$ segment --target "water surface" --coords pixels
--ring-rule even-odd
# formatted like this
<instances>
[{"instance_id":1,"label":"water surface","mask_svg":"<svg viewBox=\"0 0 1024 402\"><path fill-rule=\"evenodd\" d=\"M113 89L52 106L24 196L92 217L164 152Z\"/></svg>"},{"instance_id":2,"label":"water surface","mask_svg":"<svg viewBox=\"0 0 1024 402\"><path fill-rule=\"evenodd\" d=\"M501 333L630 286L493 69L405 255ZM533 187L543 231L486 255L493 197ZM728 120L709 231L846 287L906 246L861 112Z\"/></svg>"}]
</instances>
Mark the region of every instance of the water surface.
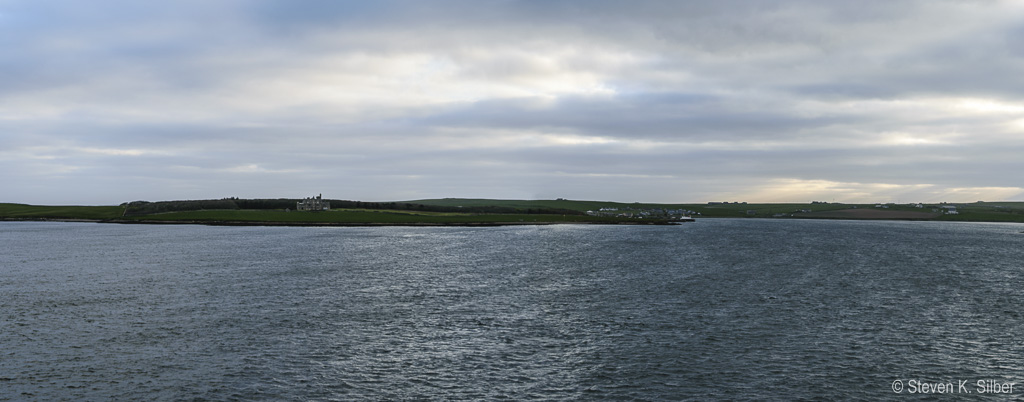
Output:
<instances>
[{"instance_id":1,"label":"water surface","mask_svg":"<svg viewBox=\"0 0 1024 402\"><path fill-rule=\"evenodd\" d=\"M943 382L985 379L1024 383L1024 277L1024 225L1003 224L705 219L693 224L665 227L575 225L483 228L303 228L164 226L21 222L0 224L0 400L122 399L294 400L499 399L875 399L900 397L892 389L894 380Z\"/></svg>"}]
</instances>

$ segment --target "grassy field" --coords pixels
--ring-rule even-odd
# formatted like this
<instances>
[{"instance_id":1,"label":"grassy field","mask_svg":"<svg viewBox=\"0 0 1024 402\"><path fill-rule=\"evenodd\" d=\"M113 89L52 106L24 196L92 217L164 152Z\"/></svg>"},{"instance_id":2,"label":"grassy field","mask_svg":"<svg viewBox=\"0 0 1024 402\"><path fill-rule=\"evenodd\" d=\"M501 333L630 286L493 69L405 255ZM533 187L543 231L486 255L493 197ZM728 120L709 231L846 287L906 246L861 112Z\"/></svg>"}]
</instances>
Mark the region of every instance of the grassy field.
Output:
<instances>
[{"instance_id":1,"label":"grassy field","mask_svg":"<svg viewBox=\"0 0 1024 402\"><path fill-rule=\"evenodd\" d=\"M370 209L337 209L320 212L274 210L204 210L173 212L136 216L122 216L124 208L119 206L39 206L9 203L0 205L0 219L9 220L81 219L86 220L135 222L168 221L210 223L224 223L228 222L251 223L261 222L311 224L323 223L330 224L485 224L531 223L652 223L630 219L576 215L529 214L479 214L421 211Z\"/></svg>"},{"instance_id":2,"label":"grassy field","mask_svg":"<svg viewBox=\"0 0 1024 402\"><path fill-rule=\"evenodd\" d=\"M852 205L838 204L787 204L720 204L716 205L700 204L692 204L685 207L699 213L703 217L772 217L778 214L790 214L805 210L816 212L848 209Z\"/></svg>"},{"instance_id":3,"label":"grassy field","mask_svg":"<svg viewBox=\"0 0 1024 402\"><path fill-rule=\"evenodd\" d=\"M597 210L603 207L617 207L621 208L627 205L637 207L659 205L661 204L631 204L611 202L568 200L506 200L476 199L446 198L444 199L432 199L409 201L404 201L409 203L453 207L477 207L496 206L523 209L550 208L580 211Z\"/></svg>"},{"instance_id":4,"label":"grassy field","mask_svg":"<svg viewBox=\"0 0 1024 402\"><path fill-rule=\"evenodd\" d=\"M135 221L184 221L207 222L251 222L298 223L367 224L421 224L528 223L571 223L575 222L614 223L626 221L620 218L608 218L572 215L514 214L468 214L396 211L380 210L335 210L319 212L266 210L206 210L200 211L174 212L128 218Z\"/></svg>"},{"instance_id":5,"label":"grassy field","mask_svg":"<svg viewBox=\"0 0 1024 402\"><path fill-rule=\"evenodd\" d=\"M693 211L700 212L702 217L771 217L777 214L784 214L789 217L813 216L817 213L855 209L884 211L896 215L895 212L921 213L932 213L935 209L942 210L942 204L926 204L923 209L910 205L899 205L891 204L886 208L875 208L875 204L730 204L718 205L692 206ZM1008 202L1004 203L980 203L946 204L957 206L958 215L943 214L936 214L932 220L949 221L1002 222L1024 222L1024 203L1018 202ZM801 211L810 211L810 214Z\"/></svg>"},{"instance_id":6,"label":"grassy field","mask_svg":"<svg viewBox=\"0 0 1024 402\"><path fill-rule=\"evenodd\" d=\"M20 204L0 203L0 220L66 219L152 221L237 222L259 222L312 224L317 223L340 224L436 224L565 223L580 222L603 223L644 223L644 221L627 218L574 215L530 214L480 214L380 209L338 209L322 212L308 212L277 210L204 210L173 212L139 216L123 217L124 208L119 206L39 206ZM840 218L858 214L830 212L857 209L876 209L874 204L814 204L798 203L776 204L680 204L628 203L570 200L499 200L450 198L446 199L408 201L427 205L477 207L496 206L522 209L553 208L580 211L596 211L602 208L615 208L622 212L663 209L692 211L692 216L699 218L731 218L814 217L818 214ZM957 204L958 215L938 215L932 220L951 221L1006 222L1024 222L1024 202L978 202ZM922 208L906 205L891 205L883 211L930 212L935 209L941 209L941 205L929 204Z\"/></svg>"},{"instance_id":7,"label":"grassy field","mask_svg":"<svg viewBox=\"0 0 1024 402\"><path fill-rule=\"evenodd\" d=\"M429 205L454 206L505 206L519 208L560 208L581 211L595 211L601 208L615 208L621 211L652 209L683 209L694 212L693 217L714 218L768 218L780 215L799 218L808 211L813 213L854 209L875 209L875 204L812 204L808 203L708 204L684 204L628 203L568 200L499 200L446 198L409 201ZM978 202L956 204L959 214L938 216L933 220L954 221L1005 222L1024 222L1024 202ZM942 206L941 204L927 204L922 208L904 204L900 205L890 204L889 208L879 209L891 212L929 212Z\"/></svg>"},{"instance_id":8,"label":"grassy field","mask_svg":"<svg viewBox=\"0 0 1024 402\"><path fill-rule=\"evenodd\" d=\"M430 205L449 206L494 206L511 207L524 209L531 208L557 208L581 211L596 211L602 208L613 208L623 211L653 209L667 209L674 210L683 209L696 212L705 217L766 217L781 213L790 213L804 209L811 209L815 211L823 211L850 208L850 204L801 204L797 203L787 204L681 204L637 203L627 203L596 201L558 200L506 200L464 199L446 198L409 201L408 202Z\"/></svg>"},{"instance_id":9,"label":"grassy field","mask_svg":"<svg viewBox=\"0 0 1024 402\"><path fill-rule=\"evenodd\" d=\"M6 218L9 219L94 219L98 220L113 219L120 217L124 210L122 207L116 206L39 206L22 204L0 203L0 219Z\"/></svg>"}]
</instances>

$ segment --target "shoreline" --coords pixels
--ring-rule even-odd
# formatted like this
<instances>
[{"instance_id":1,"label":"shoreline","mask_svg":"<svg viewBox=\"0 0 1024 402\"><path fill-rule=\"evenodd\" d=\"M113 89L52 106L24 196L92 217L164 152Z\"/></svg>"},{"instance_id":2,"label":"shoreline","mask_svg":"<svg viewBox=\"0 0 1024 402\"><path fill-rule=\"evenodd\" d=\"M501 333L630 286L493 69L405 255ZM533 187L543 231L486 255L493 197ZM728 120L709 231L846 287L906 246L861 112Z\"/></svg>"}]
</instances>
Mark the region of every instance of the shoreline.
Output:
<instances>
[{"instance_id":1,"label":"shoreline","mask_svg":"<svg viewBox=\"0 0 1024 402\"><path fill-rule=\"evenodd\" d=\"M512 222L416 222L395 223L375 222L285 222L263 221L209 221L187 220L140 220L106 219L56 218L0 218L0 222L59 222L154 225L194 225L217 226L252 226L275 227L387 227L391 226L405 227L484 227L542 225L576 224L593 225L672 225L678 222L659 221L645 222L640 221L634 222L625 221L615 222L605 222L583 221L574 222L566 221L562 222L552 221ZM696 221L680 221L677 223L691 223Z\"/></svg>"},{"instance_id":2,"label":"shoreline","mask_svg":"<svg viewBox=\"0 0 1024 402\"><path fill-rule=\"evenodd\" d=\"M654 226L676 225L697 222L695 218L679 221L617 221L611 222L577 221L482 222L399 222L395 223L377 222L285 222L263 221L212 221L190 220L143 220L68 218L20 218L2 217L0 222L48 222L95 223L137 225L184 225L229 226L296 227L483 227L518 226L577 225L609 225ZM952 220L909 218L862 218L826 216L812 217L793 216L784 218L756 217L703 217L699 219L787 220L867 221L933 222L996 223L1005 223L1024 224L1024 222L985 220Z\"/></svg>"}]
</instances>

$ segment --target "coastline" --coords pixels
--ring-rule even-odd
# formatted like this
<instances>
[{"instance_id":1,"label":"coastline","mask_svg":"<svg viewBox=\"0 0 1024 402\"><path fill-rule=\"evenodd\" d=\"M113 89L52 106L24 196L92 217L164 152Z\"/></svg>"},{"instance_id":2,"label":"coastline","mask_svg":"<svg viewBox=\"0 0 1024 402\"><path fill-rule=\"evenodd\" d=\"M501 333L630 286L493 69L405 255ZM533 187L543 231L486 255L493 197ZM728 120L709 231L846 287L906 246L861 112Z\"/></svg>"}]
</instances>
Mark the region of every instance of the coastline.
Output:
<instances>
[{"instance_id":1,"label":"coastline","mask_svg":"<svg viewBox=\"0 0 1024 402\"><path fill-rule=\"evenodd\" d=\"M117 219L55 218L21 218L1 217L0 222L53 222L143 225L193 225L218 226L288 227L489 227L512 226L584 225L606 225L659 226L695 223L696 219L677 221L617 221L611 222L577 221L482 222L287 222L261 221L213 221L191 220L139 220ZM700 219L786 220L877 221L932 222L997 223L1022 223L1011 221L966 220L948 220L909 218L861 218L839 217L803 217L796 216L785 218L749 217L705 217Z\"/></svg>"},{"instance_id":2,"label":"coastline","mask_svg":"<svg viewBox=\"0 0 1024 402\"><path fill-rule=\"evenodd\" d=\"M245 200L244 206L261 207L253 209L232 208L218 209L220 200L163 201L148 204L156 205L150 213L128 213L129 205L113 206L56 206L0 203L0 221L49 221L139 224L195 224L215 226L294 226L298 227L335 226L501 226L567 224L627 224L631 225L678 224L680 215L700 218L871 220L923 221L1004 222L1024 223L1024 202L980 202L960 204L848 204L832 203L790 204L718 203L696 204L654 204L559 200L499 200L465 199L423 200L413 202L373 203L345 202L354 203L353 208L340 208L325 212L305 213L283 209L269 209L284 200Z\"/></svg>"},{"instance_id":3,"label":"coastline","mask_svg":"<svg viewBox=\"0 0 1024 402\"><path fill-rule=\"evenodd\" d=\"M190 220L143 220L109 219L48 218L0 218L1 222L61 222L84 223L127 224L152 225L194 225L217 226L253 226L276 227L387 227L391 226L404 227L472 227L525 226L558 225L569 224L598 225L671 225L677 222L659 221L628 221L606 222L584 221L561 221L499 222L347 222L286 222L264 221L212 221ZM680 221L679 223L691 223L695 221Z\"/></svg>"}]
</instances>

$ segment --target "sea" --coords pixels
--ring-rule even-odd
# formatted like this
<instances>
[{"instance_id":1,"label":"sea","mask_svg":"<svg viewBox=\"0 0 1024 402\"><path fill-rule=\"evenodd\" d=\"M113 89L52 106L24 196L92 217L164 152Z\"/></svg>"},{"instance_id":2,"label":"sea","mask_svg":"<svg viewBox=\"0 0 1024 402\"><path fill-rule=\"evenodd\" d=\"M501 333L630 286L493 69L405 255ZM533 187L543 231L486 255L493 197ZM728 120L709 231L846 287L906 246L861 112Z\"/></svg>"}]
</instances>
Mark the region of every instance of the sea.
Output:
<instances>
[{"instance_id":1,"label":"sea","mask_svg":"<svg viewBox=\"0 0 1024 402\"><path fill-rule=\"evenodd\" d=\"M287 400L902 400L915 394L951 394L944 397L1022 397L1024 383L1024 225L991 223L738 219L700 219L695 223L667 226L585 225L478 227L235 227L37 222L0 222L0 400L210 400L214 401Z\"/></svg>"}]
</instances>

